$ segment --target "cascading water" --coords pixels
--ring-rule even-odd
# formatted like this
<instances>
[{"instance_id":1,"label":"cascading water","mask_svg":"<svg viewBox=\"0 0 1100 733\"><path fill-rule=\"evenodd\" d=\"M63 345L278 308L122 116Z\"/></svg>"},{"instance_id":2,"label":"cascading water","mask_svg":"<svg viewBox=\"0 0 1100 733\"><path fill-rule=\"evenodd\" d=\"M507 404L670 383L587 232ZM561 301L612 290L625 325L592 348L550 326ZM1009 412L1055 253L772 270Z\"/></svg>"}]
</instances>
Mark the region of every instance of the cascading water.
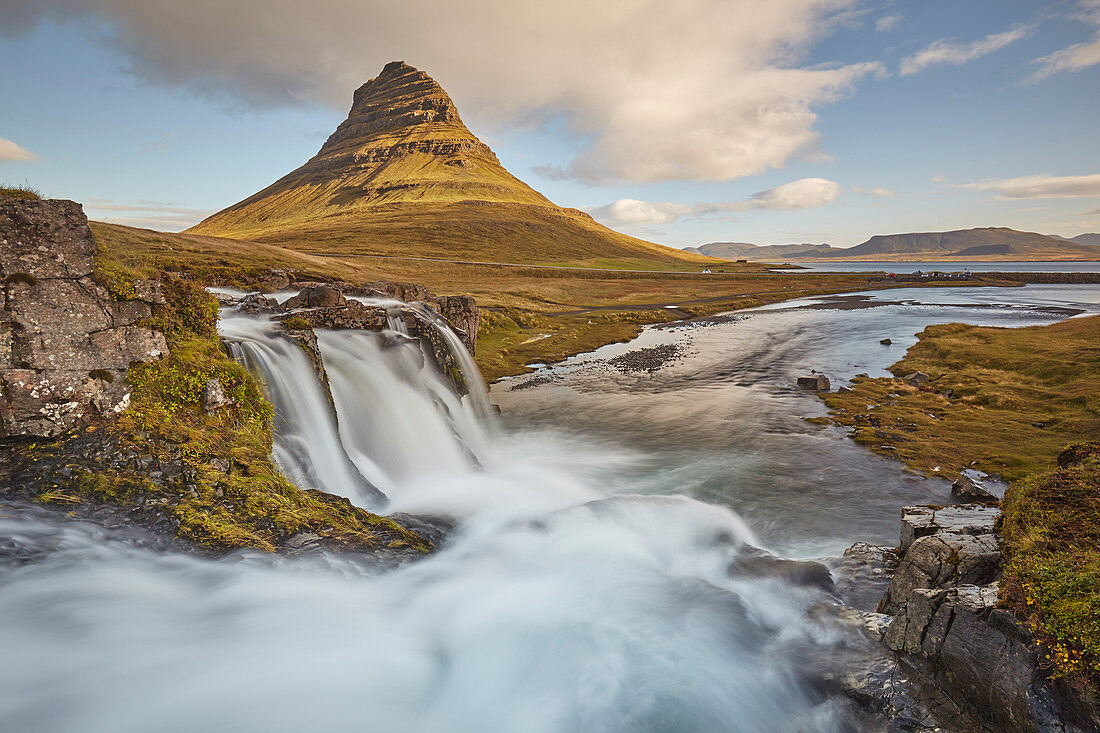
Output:
<instances>
[{"instance_id":1,"label":"cascading water","mask_svg":"<svg viewBox=\"0 0 1100 733\"><path fill-rule=\"evenodd\" d=\"M757 535L732 510L678 495L697 472L728 483L729 429L721 398L755 389L774 398L732 403L747 432L796 420L809 399L784 386L739 387L724 360L713 355L662 371L669 394L640 391L630 381L641 378L597 363L576 367L567 380L516 392L511 399L566 411L581 424L597 424L591 410L604 410L608 437L544 422L488 434L469 395L461 400L397 322L391 333L319 332L318 344L331 386L336 419L306 355L262 319L226 314L222 332L263 375L279 411L277 460L294 479L376 507L372 493L355 493L368 481L389 496L388 510L450 517L456 527L435 555L386 573L349 556L283 557L244 553L214 561L153 549L142 538L75 522L62 522L38 507L6 507L0 515L0 647L14 663L0 665L0 731L132 733L151 731L367 731L412 728L446 732L817 732L883 730L828 692L859 652L859 637L841 620L836 599L787 562L759 554ZM771 509L796 504L781 520L793 535L815 534L803 557L818 557L858 538L870 520L859 514L869 504L896 528L896 507L933 489L912 487L898 468L817 429L742 442L773 468L734 482L746 498L759 497ZM852 313L761 311L744 321L659 337L724 342L747 339L791 343L791 370L826 344L846 355L852 350ZM874 469L875 482L845 482L830 474L785 495L775 467L801 467L790 456L807 454L817 462L798 475L811 482L825 463ZM808 514L858 518L844 531L826 535ZM655 470L684 452L677 438L697 446L689 465ZM777 514L758 513L752 524L762 535L776 535ZM877 344L884 322L868 323L858 338ZM582 371L602 385L617 378L625 384L586 392ZM651 427L645 442L613 421ZM714 379L700 387L697 376L714 371Z\"/></svg>"}]
</instances>

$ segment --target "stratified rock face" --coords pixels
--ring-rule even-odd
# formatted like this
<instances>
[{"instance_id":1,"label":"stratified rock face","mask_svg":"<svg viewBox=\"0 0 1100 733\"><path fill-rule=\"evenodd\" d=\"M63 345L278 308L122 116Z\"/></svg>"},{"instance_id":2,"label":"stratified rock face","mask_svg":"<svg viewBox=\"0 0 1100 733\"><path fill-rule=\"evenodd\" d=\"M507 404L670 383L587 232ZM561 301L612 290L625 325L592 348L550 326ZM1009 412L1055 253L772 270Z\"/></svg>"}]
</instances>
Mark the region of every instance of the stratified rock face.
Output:
<instances>
[{"instance_id":1,"label":"stratified rock face","mask_svg":"<svg viewBox=\"0 0 1100 733\"><path fill-rule=\"evenodd\" d=\"M96 244L80 205L70 201L34 201L0 196L0 273L4 282L3 309L0 313L0 437L55 437L79 427L96 413L105 416L116 414L128 403L129 391L124 378L131 362L156 359L168 353L164 335L136 323L151 315L151 306L164 300L156 283L139 283L137 300L116 301L91 279Z\"/></svg>"}]
</instances>

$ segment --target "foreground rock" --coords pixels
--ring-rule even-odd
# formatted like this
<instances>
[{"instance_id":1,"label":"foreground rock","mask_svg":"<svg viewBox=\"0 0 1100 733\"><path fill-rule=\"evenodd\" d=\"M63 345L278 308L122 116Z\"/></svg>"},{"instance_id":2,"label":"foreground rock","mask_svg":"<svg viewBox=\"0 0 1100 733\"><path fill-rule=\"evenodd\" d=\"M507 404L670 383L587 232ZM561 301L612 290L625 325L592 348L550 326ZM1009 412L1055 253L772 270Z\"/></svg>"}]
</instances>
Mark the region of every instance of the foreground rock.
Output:
<instances>
[{"instance_id":1,"label":"foreground rock","mask_svg":"<svg viewBox=\"0 0 1100 733\"><path fill-rule=\"evenodd\" d=\"M830 387L830 381L825 375L819 374L797 377L797 386L805 390L820 391L829 391Z\"/></svg>"},{"instance_id":2,"label":"foreground rock","mask_svg":"<svg viewBox=\"0 0 1100 733\"><path fill-rule=\"evenodd\" d=\"M1025 626L997 604L1003 558L994 529L999 513L997 508L972 504L946 507L907 507L902 510L901 555L895 569L877 559L886 551L858 543L850 549L840 567L893 570L878 610L888 615L862 613L861 620L872 636L881 635L885 647L900 655L895 661L880 660L872 670L861 670L845 689L850 695L894 718L899 730L980 730L1010 733L1078 733L1100 730L1100 717L1070 686L1049 677L1050 665Z\"/></svg>"},{"instance_id":3,"label":"foreground rock","mask_svg":"<svg viewBox=\"0 0 1100 733\"><path fill-rule=\"evenodd\" d=\"M169 351L163 334L139 323L152 315L152 306L164 302L157 283L138 282L129 300L117 300L92 280L96 244L80 205L70 201L34 201L0 196L0 272L4 285L4 307L0 314L0 437L56 437L80 429L97 417L109 417L126 408L130 393L124 377L131 363L161 359Z\"/></svg>"}]
</instances>

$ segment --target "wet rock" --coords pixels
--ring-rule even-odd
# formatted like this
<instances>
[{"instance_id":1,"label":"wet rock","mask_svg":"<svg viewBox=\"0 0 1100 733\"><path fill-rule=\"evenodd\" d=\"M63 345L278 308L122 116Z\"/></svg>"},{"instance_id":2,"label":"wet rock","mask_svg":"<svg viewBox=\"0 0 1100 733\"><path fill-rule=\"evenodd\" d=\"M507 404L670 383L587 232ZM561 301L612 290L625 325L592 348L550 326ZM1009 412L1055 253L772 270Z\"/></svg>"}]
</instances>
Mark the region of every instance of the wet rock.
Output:
<instances>
[{"instance_id":1,"label":"wet rock","mask_svg":"<svg viewBox=\"0 0 1100 733\"><path fill-rule=\"evenodd\" d=\"M838 394L847 394L852 392L853 390L846 386L840 386L837 391Z\"/></svg>"},{"instance_id":2,"label":"wet rock","mask_svg":"<svg viewBox=\"0 0 1100 733\"><path fill-rule=\"evenodd\" d=\"M964 472L952 483L951 490L952 497L961 502L968 503L995 504L1000 500L984 486L981 481Z\"/></svg>"},{"instance_id":3,"label":"wet rock","mask_svg":"<svg viewBox=\"0 0 1100 733\"><path fill-rule=\"evenodd\" d=\"M315 284L303 288L297 295L293 296L284 303L284 307L288 310L295 308L328 308L346 305L348 301L339 289L328 284Z\"/></svg>"},{"instance_id":4,"label":"wet rock","mask_svg":"<svg viewBox=\"0 0 1100 733\"><path fill-rule=\"evenodd\" d=\"M202 396L202 405L205 412L210 413L232 405L236 402L230 398L225 394L223 386L219 379L214 378L206 380Z\"/></svg>"},{"instance_id":5,"label":"wet rock","mask_svg":"<svg viewBox=\"0 0 1100 733\"><path fill-rule=\"evenodd\" d=\"M881 339L879 343L883 345L890 345L893 343L891 339L887 338L883 338L885 339Z\"/></svg>"},{"instance_id":6,"label":"wet rock","mask_svg":"<svg viewBox=\"0 0 1100 733\"><path fill-rule=\"evenodd\" d=\"M238 310L245 313L260 314L269 314L281 312L284 308L275 299L267 297L260 293L251 293L244 296L237 301L236 306Z\"/></svg>"},{"instance_id":7,"label":"wet rock","mask_svg":"<svg viewBox=\"0 0 1100 733\"><path fill-rule=\"evenodd\" d=\"M814 374L797 378L797 386L805 390L820 391L827 391L831 388L829 380L825 375L819 374Z\"/></svg>"},{"instance_id":8,"label":"wet rock","mask_svg":"<svg viewBox=\"0 0 1100 733\"><path fill-rule=\"evenodd\" d=\"M1002 559L998 542L994 534L955 534L944 532L916 539L905 552L884 595L879 611L891 614L896 614L916 589L939 589L959 585L986 585L998 579L1001 571Z\"/></svg>"},{"instance_id":9,"label":"wet rock","mask_svg":"<svg viewBox=\"0 0 1100 733\"><path fill-rule=\"evenodd\" d=\"M813 587L829 592L834 588L831 572L824 564L812 561L803 561L780 558L753 548L745 548L731 564L729 568L730 575L734 577L763 578L780 578L794 585L808 587Z\"/></svg>"},{"instance_id":10,"label":"wet rock","mask_svg":"<svg viewBox=\"0 0 1100 733\"><path fill-rule=\"evenodd\" d=\"M848 607L871 613L877 609L890 583L892 569L898 565L898 556L893 548L857 542L845 551L842 559L832 573L835 579L835 593Z\"/></svg>"},{"instance_id":11,"label":"wet rock","mask_svg":"<svg viewBox=\"0 0 1100 733\"><path fill-rule=\"evenodd\" d=\"M331 306L320 306L294 311L278 317L280 321L299 327L335 329L356 329L380 331L388 326L388 313L385 308L378 306L368 306L354 300L350 301L344 300L343 304ZM293 299L284 304L289 312L293 306L289 305Z\"/></svg>"},{"instance_id":12,"label":"wet rock","mask_svg":"<svg viewBox=\"0 0 1100 733\"><path fill-rule=\"evenodd\" d=\"M999 512L998 508L978 505L960 505L947 507L927 506L911 506L902 508L901 550L903 554L919 538L939 533L976 535L991 534Z\"/></svg>"},{"instance_id":13,"label":"wet rock","mask_svg":"<svg viewBox=\"0 0 1100 733\"><path fill-rule=\"evenodd\" d=\"M963 585L945 589L916 589L886 631L885 642L888 647L924 660L928 673L942 689L968 704L990 730L1018 733L1041 731L1080 731L1089 730L1063 720L1058 705L1039 672L1038 653L1029 632L1006 611L996 608L998 587L994 584L985 586Z\"/></svg>"}]
</instances>

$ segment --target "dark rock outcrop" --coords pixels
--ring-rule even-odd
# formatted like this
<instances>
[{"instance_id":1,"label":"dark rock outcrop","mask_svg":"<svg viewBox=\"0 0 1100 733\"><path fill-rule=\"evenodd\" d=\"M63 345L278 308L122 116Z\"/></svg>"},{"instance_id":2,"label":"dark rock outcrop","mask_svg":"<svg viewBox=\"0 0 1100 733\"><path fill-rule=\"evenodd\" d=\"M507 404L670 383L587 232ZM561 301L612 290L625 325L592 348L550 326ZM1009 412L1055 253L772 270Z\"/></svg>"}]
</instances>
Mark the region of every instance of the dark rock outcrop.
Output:
<instances>
[{"instance_id":1,"label":"dark rock outcrop","mask_svg":"<svg viewBox=\"0 0 1100 733\"><path fill-rule=\"evenodd\" d=\"M993 582L999 577L1002 559L998 541L992 533L975 535L943 532L919 538L906 551L895 572L879 608L882 612L896 614L916 589L940 589L962 584L983 585Z\"/></svg>"},{"instance_id":2,"label":"dark rock outcrop","mask_svg":"<svg viewBox=\"0 0 1100 733\"><path fill-rule=\"evenodd\" d=\"M817 391L828 391L830 388L830 381L825 375L819 374L797 377L797 386L803 389Z\"/></svg>"},{"instance_id":3,"label":"dark rock outcrop","mask_svg":"<svg viewBox=\"0 0 1100 733\"><path fill-rule=\"evenodd\" d=\"M907 507L902 511L901 558L879 607L889 621L881 638L886 647L900 654L898 670L907 669L904 694L925 699L932 687L959 709L951 719L937 713L938 720L953 722L952 730L983 730L1010 733L1081 733L1100 729L1096 712L1081 704L1076 693L1048 676L1050 665L1026 627L1007 610L998 607L998 586L1003 559L994 530L999 513L997 508L972 504L947 507ZM879 685L874 675L860 682L873 692L868 699L887 712L896 699L894 687ZM898 708L895 715L905 715L904 706Z\"/></svg>"},{"instance_id":4,"label":"dark rock outcrop","mask_svg":"<svg viewBox=\"0 0 1100 733\"><path fill-rule=\"evenodd\" d=\"M0 197L0 273L4 282L3 305L0 320L0 437L56 437L80 428L96 416L109 417L124 409L130 397L125 375L131 363L159 359L169 351L162 333L139 324L165 299L156 282L137 282L129 300L116 300L92 279L96 243L79 204L69 201L39 201Z\"/></svg>"}]
</instances>

